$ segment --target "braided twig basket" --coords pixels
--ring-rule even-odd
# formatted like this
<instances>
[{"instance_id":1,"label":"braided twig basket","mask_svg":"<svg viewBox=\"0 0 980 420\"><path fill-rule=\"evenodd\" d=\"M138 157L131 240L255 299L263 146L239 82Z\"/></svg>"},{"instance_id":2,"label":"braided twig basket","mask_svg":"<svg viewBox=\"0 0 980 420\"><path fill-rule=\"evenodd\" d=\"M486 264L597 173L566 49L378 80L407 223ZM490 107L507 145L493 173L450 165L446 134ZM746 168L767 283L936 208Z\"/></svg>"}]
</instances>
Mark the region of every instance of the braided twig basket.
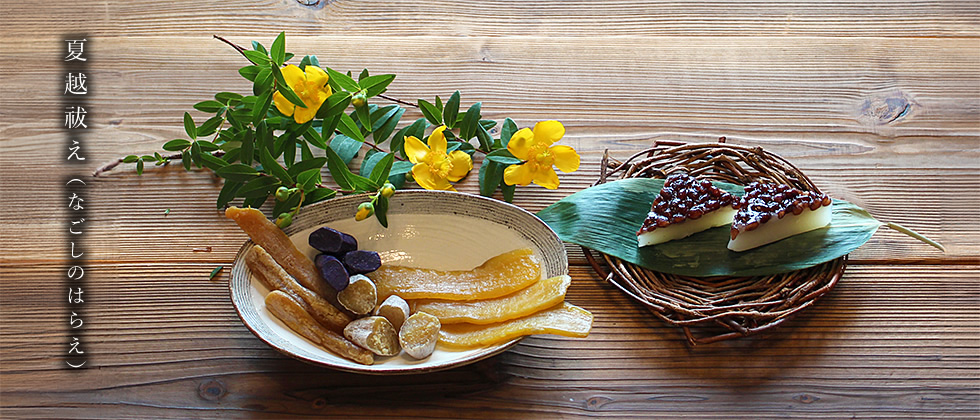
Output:
<instances>
[{"instance_id":1,"label":"braided twig basket","mask_svg":"<svg viewBox=\"0 0 980 420\"><path fill-rule=\"evenodd\" d=\"M810 306L820 297L833 288L845 270L846 256L807 269L767 276L702 278L676 275L652 271L590 249L582 248L596 273L647 307L659 318L671 325L681 327L690 345L710 343L759 333L776 327L798 312ZM605 154L601 166L601 174L595 185L618 179L643 177L664 178L672 172L682 170L700 178L743 185L760 179L786 184L802 190L820 191L801 171L783 158L760 149L726 144L724 136L718 143L691 144L658 140L653 147L620 162ZM600 264L599 259L603 260L608 271Z\"/></svg>"}]
</instances>

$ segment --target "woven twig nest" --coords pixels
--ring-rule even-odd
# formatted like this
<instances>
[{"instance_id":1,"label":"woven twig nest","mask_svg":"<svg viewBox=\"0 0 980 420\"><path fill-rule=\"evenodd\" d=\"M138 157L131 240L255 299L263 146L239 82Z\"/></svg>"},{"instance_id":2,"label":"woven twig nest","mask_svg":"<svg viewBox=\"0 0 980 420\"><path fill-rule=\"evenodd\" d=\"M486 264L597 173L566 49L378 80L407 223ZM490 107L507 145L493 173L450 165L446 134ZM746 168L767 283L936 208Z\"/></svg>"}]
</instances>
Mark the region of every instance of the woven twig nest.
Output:
<instances>
[{"instance_id":1,"label":"woven twig nest","mask_svg":"<svg viewBox=\"0 0 980 420\"><path fill-rule=\"evenodd\" d=\"M659 318L671 325L681 327L690 345L703 344L756 334L776 327L800 311L814 304L817 299L833 288L845 270L846 256L806 269L772 275L745 277L714 277L704 278L675 275L649 270L602 253L584 248L586 257L599 275L647 307ZM658 141L652 148L636 154L621 162L604 155L600 177L594 185L625 178L664 178L676 171L683 171L702 179L745 185L753 181L765 180L786 184L802 190L819 192L816 186L796 167L784 159L761 149L725 144L723 137L718 143L688 144L678 142Z\"/></svg>"}]
</instances>

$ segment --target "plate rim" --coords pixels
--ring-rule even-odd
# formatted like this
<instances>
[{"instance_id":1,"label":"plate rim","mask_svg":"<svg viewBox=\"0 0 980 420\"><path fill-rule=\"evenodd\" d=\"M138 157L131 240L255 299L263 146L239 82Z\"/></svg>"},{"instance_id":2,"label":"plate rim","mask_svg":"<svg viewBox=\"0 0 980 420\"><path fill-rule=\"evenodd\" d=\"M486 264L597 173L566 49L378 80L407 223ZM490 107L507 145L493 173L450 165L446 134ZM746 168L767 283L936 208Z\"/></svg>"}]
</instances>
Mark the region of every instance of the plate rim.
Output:
<instances>
[{"instance_id":1,"label":"plate rim","mask_svg":"<svg viewBox=\"0 0 980 420\"><path fill-rule=\"evenodd\" d=\"M278 352L294 359L310 364L344 372L382 376L422 374L462 367L500 354L514 347L527 336L517 337L507 342L484 348L463 358L439 365L429 366L418 366L408 365L404 368L388 369L379 369L361 368L331 363L328 361L311 358L276 345L248 321L243 313L243 306L247 303L250 307L252 302L244 302L245 295L241 296L236 295L235 280L238 266L247 273L251 273L244 264L244 254L256 245L249 237L240 247L230 267L228 287L233 307L242 323L258 339ZM481 200L492 205L507 207L530 216L530 220L543 227L560 246L560 260L564 273L559 274L568 274L567 250L558 235L542 220L534 214L516 205L491 198L473 194L451 191L411 189L398 191L393 198L399 195L422 196L434 195L436 200L439 195L448 195L471 199ZM296 217L299 221L304 213L310 213L322 206L345 205L347 201L360 202L370 194L357 194L325 200L302 207ZM288 237L309 227L298 228L298 223L282 230ZM271 334L278 336L273 330Z\"/></svg>"}]
</instances>

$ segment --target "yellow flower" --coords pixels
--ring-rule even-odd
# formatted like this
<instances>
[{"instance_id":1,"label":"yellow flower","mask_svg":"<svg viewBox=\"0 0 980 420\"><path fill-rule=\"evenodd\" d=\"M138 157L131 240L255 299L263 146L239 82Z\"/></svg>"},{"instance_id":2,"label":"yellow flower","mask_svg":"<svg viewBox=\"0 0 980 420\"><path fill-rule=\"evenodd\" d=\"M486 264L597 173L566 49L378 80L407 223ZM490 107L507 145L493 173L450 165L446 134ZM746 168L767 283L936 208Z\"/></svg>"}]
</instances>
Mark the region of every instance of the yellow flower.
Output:
<instances>
[{"instance_id":1,"label":"yellow flower","mask_svg":"<svg viewBox=\"0 0 980 420\"><path fill-rule=\"evenodd\" d=\"M506 168L504 174L504 180L506 184L527 186L532 182L548 189L556 189L560 183L557 174L552 166L556 167L563 172L572 172L578 170L580 163L580 157L572 147L562 145L556 146L550 146L564 137L565 129L559 121L539 121L532 130L525 128L514 133L508 144L507 149L517 158L526 162L519 164L511 165Z\"/></svg>"},{"instance_id":2,"label":"yellow flower","mask_svg":"<svg viewBox=\"0 0 980 420\"><path fill-rule=\"evenodd\" d=\"M281 69L283 78L289 87L296 93L306 106L306 108L298 107L283 96L280 92L276 91L272 97L278 111L287 116L292 115L297 123L302 124L313 119L320 107L332 93L328 83L328 74L318 67L310 65L305 66L305 72L295 65L288 65Z\"/></svg>"},{"instance_id":3,"label":"yellow flower","mask_svg":"<svg viewBox=\"0 0 980 420\"><path fill-rule=\"evenodd\" d=\"M447 142L444 134L445 126L441 126L432 132L428 140L428 146L412 135L405 138L405 151L410 161L415 164L412 169L412 174L416 182L425 189L434 190L447 190L456 191L449 182L455 182L466 176L473 167L471 157L466 153L458 150L447 154Z\"/></svg>"}]
</instances>

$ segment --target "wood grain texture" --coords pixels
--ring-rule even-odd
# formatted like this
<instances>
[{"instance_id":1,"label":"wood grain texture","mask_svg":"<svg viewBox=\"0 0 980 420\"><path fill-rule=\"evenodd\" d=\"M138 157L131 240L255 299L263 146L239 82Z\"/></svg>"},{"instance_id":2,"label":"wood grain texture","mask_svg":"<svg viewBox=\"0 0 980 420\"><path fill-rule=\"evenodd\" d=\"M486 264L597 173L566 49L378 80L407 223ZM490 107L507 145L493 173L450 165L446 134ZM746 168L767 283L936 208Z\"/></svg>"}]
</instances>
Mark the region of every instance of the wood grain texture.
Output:
<instances>
[{"instance_id":1,"label":"wood grain texture","mask_svg":"<svg viewBox=\"0 0 980 420\"><path fill-rule=\"evenodd\" d=\"M0 417L209 418L247 417L434 418L977 418L980 405L980 181L980 3L959 1L809 2L561 1L496 1L336 0L311 8L290 0L219 2L88 1L3 4L0 53ZM84 329L69 331L66 306L68 222L63 182L128 153L153 153L167 140L182 136L181 114L219 90L247 92L250 85L235 73L246 62L229 47L211 38L216 33L244 45L254 38L268 45L284 29L289 51L314 54L335 69L399 74L388 94L412 101L462 90L464 105L481 101L486 118L512 117L522 126L557 118L568 128L563 142L580 151L584 164L555 191L534 187L518 189L515 203L534 212L594 182L603 152L622 159L658 140L711 141L725 135L731 143L762 147L792 160L830 195L857 203L884 221L901 223L944 243L946 254L884 228L851 256L847 272L837 287L811 308L767 336L689 349L679 331L668 327L590 271L578 246L568 246L573 282L567 299L594 312L597 321L588 339L534 336L498 357L444 373L386 378L348 374L312 367L281 355L252 336L239 320L227 295L227 268L212 281L207 277L216 266L228 266L246 237L213 206L221 181L206 172L157 167L136 178L132 164L90 181L84 239L86 256ZM85 163L64 165L67 137L61 128L64 39L74 33L88 36L90 94ZM92 369L71 371L61 368L71 335L82 337ZM476 179L465 179L459 190L476 193ZM409 109L405 122L422 116Z\"/></svg>"},{"instance_id":2,"label":"wood grain texture","mask_svg":"<svg viewBox=\"0 0 980 420\"><path fill-rule=\"evenodd\" d=\"M81 372L65 371L58 366L63 337L61 303L39 300L38 296L60 295L59 281L28 282L27 277L57 278L62 269L57 266L20 267L2 266L8 286L2 296L4 359L4 416L38 415L54 417L92 415L107 407L120 416L133 415L207 417L229 416L336 415L348 418L391 416L458 418L460 409L469 417L545 416L602 414L626 418L639 415L672 416L695 409L701 413L731 412L736 415L824 417L833 418L861 414L970 417L975 412L980 386L969 374L980 361L976 348L980 317L975 286L978 267L852 266L841 284L814 307L767 337L691 349L677 330L666 327L584 267L572 267L573 282L566 299L595 313L594 331L586 340L536 335L499 357L449 372L403 377L360 376L311 367L277 353L252 336L238 320L228 298L227 273L208 281L209 265L192 263L158 264L95 264L89 281L85 340L97 368Z\"/></svg>"}]
</instances>

